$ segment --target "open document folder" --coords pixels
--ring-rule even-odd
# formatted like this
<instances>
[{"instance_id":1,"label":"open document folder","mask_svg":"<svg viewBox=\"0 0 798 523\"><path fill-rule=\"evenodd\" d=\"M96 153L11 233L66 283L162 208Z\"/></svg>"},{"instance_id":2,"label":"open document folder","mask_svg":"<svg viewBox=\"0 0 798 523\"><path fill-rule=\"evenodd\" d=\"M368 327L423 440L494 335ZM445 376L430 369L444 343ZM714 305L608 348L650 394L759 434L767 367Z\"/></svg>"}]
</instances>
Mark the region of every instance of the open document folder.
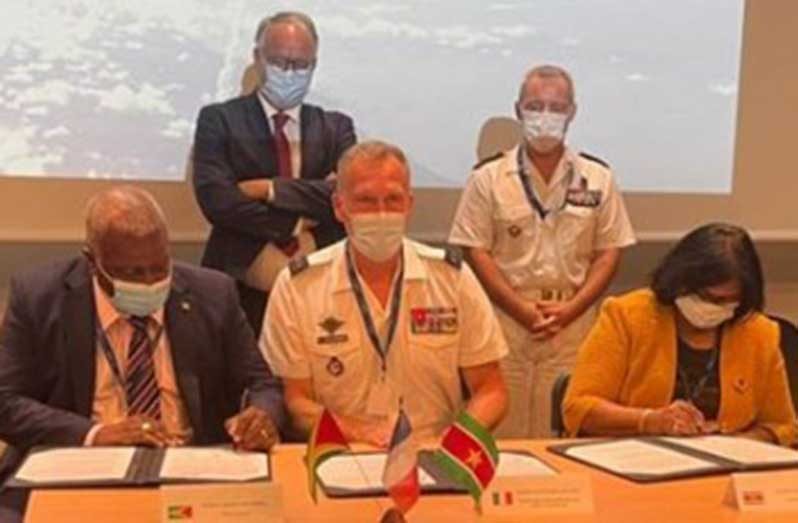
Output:
<instances>
[{"instance_id":1,"label":"open document folder","mask_svg":"<svg viewBox=\"0 0 798 523\"><path fill-rule=\"evenodd\" d=\"M269 458L267 454L256 452L239 452L226 447L178 447L163 449L136 447L71 447L67 448L36 448L31 451L14 475L5 485L12 487L69 487L100 486L151 485L167 483L269 480L271 476Z\"/></svg>"},{"instance_id":2,"label":"open document folder","mask_svg":"<svg viewBox=\"0 0 798 523\"><path fill-rule=\"evenodd\" d=\"M560 444L550 446L549 450L558 454L637 482L652 482L723 473L798 467L798 452L784 447L745 438L717 435L687 438L662 437L642 438L629 438Z\"/></svg>"},{"instance_id":3,"label":"open document folder","mask_svg":"<svg viewBox=\"0 0 798 523\"><path fill-rule=\"evenodd\" d=\"M340 454L325 461L317 470L319 481L327 497L354 497L387 495L382 480L387 454L382 452ZM501 451L496 476L527 476L554 475L558 472L528 452L520 451ZM450 481L432 458L432 451L420 451L418 460L419 470L419 483L422 493L446 493L465 492L465 490Z\"/></svg>"}]
</instances>

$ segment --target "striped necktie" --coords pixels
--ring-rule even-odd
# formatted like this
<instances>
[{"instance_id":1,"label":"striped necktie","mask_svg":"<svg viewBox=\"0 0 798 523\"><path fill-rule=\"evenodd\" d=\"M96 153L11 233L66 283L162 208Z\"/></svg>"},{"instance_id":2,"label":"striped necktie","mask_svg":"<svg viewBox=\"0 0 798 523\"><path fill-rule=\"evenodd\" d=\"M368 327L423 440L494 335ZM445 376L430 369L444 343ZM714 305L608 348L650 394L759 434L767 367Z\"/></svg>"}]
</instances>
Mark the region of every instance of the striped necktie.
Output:
<instances>
[{"instance_id":1,"label":"striped necktie","mask_svg":"<svg viewBox=\"0 0 798 523\"><path fill-rule=\"evenodd\" d=\"M131 316L129 321L133 328L133 333L128 350L128 355L125 387L129 416L142 415L150 417L156 420L160 420L161 414L160 392L155 374L153 357L154 347L147 329L149 318Z\"/></svg>"}]
</instances>

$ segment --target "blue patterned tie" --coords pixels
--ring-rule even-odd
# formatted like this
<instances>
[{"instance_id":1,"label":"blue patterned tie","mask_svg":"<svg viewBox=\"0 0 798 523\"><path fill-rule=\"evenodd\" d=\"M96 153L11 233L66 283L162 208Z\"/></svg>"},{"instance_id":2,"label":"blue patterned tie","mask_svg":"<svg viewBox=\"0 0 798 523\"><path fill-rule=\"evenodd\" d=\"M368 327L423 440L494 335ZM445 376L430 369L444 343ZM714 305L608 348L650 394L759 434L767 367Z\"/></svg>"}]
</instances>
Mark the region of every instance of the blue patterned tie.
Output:
<instances>
[{"instance_id":1,"label":"blue patterned tie","mask_svg":"<svg viewBox=\"0 0 798 523\"><path fill-rule=\"evenodd\" d=\"M149 336L147 328L148 324L148 318L131 316L129 320L134 330L128 350L128 355L125 387L129 416L143 415L159 421L161 417L160 393L154 369L152 340Z\"/></svg>"}]
</instances>

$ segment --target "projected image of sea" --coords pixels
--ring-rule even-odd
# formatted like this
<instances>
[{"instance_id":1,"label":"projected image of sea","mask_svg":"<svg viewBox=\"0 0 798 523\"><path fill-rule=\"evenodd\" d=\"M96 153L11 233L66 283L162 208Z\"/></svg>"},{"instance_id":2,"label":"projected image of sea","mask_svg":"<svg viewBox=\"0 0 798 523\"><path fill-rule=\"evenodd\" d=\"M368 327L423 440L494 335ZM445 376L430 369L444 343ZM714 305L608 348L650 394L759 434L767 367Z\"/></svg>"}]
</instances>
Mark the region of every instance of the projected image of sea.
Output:
<instances>
[{"instance_id":1,"label":"projected image of sea","mask_svg":"<svg viewBox=\"0 0 798 523\"><path fill-rule=\"evenodd\" d=\"M416 186L462 187L476 158L476 143L481 125L490 117L514 117L514 103L524 71L535 64L556 63L573 72L579 109L569 137L570 144L610 162L623 189L641 191L729 192L731 186L743 10L743 0L438 0L369 1L363 0L280 2L257 0L28 0L5 0L0 18L0 173L18 176L179 180L185 177L197 112L203 105L241 94L244 72L251 63L254 31L261 17L285 8L304 10L316 20L321 39L319 62L308 102L349 113L355 120L360 138L381 138L402 146L412 159Z\"/></svg>"}]
</instances>

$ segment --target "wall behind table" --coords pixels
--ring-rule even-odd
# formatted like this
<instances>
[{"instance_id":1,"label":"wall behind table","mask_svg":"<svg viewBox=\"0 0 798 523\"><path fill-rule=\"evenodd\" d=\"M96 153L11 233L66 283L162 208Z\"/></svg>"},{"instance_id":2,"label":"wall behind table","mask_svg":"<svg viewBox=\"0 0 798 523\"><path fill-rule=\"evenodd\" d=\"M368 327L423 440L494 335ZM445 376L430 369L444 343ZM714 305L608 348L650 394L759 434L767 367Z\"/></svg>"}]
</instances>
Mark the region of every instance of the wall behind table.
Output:
<instances>
[{"instance_id":1,"label":"wall behind table","mask_svg":"<svg viewBox=\"0 0 798 523\"><path fill-rule=\"evenodd\" d=\"M737 141L733 195L725 196L666 194L625 194L631 217L642 243L627 254L615 288L638 286L671 240L700 223L720 219L732 220L753 231L765 261L771 309L798 319L798 218L796 210L796 176L793 157L798 129L798 62L794 58L798 44L798 0L747 0L746 7L740 85ZM8 178L3 176L0 180L0 293L14 270L57 255L76 253L83 235L81 218L87 198L111 183L101 181ZM147 183L141 185L152 192L166 210L177 257L197 261L208 227L198 211L189 183ZM424 238L441 239L446 235L459 193L454 190L427 190L418 192L413 231ZM674 150L662 154L680 154Z\"/></svg>"}]
</instances>

